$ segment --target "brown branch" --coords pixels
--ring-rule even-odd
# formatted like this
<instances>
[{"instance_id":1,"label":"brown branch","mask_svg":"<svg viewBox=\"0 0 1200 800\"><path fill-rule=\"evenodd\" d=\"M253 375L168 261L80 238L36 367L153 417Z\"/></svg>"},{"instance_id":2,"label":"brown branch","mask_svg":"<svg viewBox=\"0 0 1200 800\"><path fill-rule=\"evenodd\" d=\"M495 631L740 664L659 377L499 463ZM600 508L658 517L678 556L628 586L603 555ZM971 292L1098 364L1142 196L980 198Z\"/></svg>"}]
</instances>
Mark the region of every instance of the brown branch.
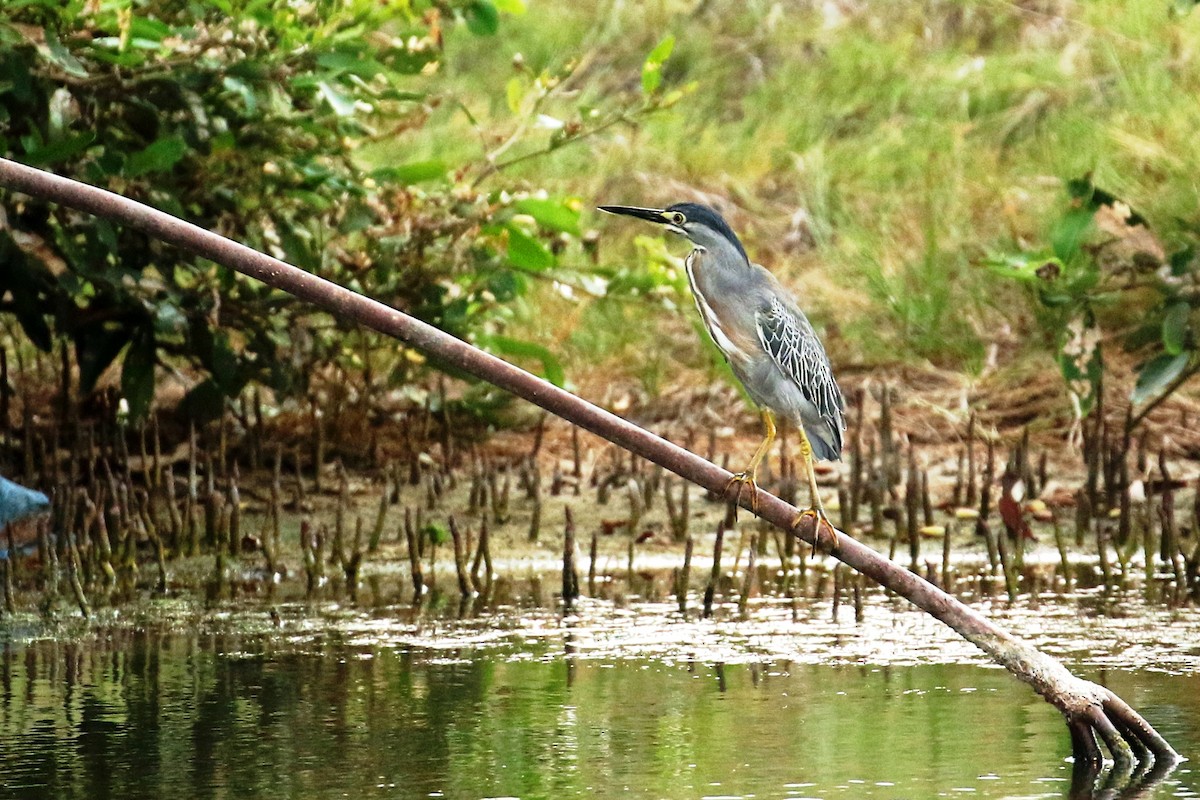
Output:
<instances>
[{"instance_id":1,"label":"brown branch","mask_svg":"<svg viewBox=\"0 0 1200 800\"><path fill-rule=\"evenodd\" d=\"M622 112L596 126L572 135L560 141L550 143L546 147L527 152L503 161L496 162L489 157L484 168L472 183L472 187L476 188L485 180L519 163L549 155L565 147L584 141L601 133L622 122L632 123L637 114ZM639 113L646 113L643 108Z\"/></svg>"},{"instance_id":2,"label":"brown branch","mask_svg":"<svg viewBox=\"0 0 1200 800\"><path fill-rule=\"evenodd\" d=\"M0 158L0 186L87 212L137 229L373 329L398 338L453 367L472 374L529 401L714 493L725 494L731 473L627 421L408 315L247 247L139 203L87 185ZM1060 662L1019 640L960 601L840 531L821 530L821 543L832 544L835 557L942 621L1030 686L1066 716L1077 760L1096 769L1101 755L1095 739L1098 734L1117 763L1127 765L1148 750L1158 766L1177 763L1179 756L1151 725L1108 689L1073 676ZM811 544L818 544L812 514L797 519L799 509L761 490L757 498L758 516ZM748 509L755 498L743 491L737 500Z\"/></svg>"}]
</instances>

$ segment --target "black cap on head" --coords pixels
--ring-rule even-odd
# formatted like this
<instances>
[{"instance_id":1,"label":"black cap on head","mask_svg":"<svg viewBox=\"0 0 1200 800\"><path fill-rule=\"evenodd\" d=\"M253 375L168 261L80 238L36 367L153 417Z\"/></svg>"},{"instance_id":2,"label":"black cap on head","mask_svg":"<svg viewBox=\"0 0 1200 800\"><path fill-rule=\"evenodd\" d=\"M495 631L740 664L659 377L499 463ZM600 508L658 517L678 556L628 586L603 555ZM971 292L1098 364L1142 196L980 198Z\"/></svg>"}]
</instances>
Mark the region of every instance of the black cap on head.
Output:
<instances>
[{"instance_id":1,"label":"black cap on head","mask_svg":"<svg viewBox=\"0 0 1200 800\"><path fill-rule=\"evenodd\" d=\"M686 202L675 204L666 209L667 213L677 211L683 213L689 222L703 225L718 232L733 244L745 259L749 260L742 243L729 225L719 213L711 207L695 203Z\"/></svg>"}]
</instances>

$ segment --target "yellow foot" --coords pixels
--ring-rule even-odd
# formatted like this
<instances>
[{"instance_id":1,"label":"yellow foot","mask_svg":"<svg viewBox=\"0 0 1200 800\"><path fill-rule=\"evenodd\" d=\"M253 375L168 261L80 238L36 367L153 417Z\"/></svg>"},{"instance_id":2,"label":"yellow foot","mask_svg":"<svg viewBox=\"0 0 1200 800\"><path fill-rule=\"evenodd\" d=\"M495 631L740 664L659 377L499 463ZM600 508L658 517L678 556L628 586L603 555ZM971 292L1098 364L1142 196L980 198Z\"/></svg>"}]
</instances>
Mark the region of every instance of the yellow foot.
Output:
<instances>
[{"instance_id":1,"label":"yellow foot","mask_svg":"<svg viewBox=\"0 0 1200 800\"><path fill-rule=\"evenodd\" d=\"M807 517L812 517L814 521L814 542L812 546L815 555L818 546L831 553L836 551L838 546L838 537L835 529L822 509L808 509L800 513L792 522L791 527L797 529Z\"/></svg>"},{"instance_id":2,"label":"yellow foot","mask_svg":"<svg viewBox=\"0 0 1200 800\"><path fill-rule=\"evenodd\" d=\"M735 508L735 516L736 514L736 509L740 504L742 494L745 488L749 487L751 494L750 506L752 513L757 516L758 496L758 488L753 476L746 472L740 472L733 475L725 487L725 494L728 496L734 484L738 484L737 492L732 498Z\"/></svg>"}]
</instances>

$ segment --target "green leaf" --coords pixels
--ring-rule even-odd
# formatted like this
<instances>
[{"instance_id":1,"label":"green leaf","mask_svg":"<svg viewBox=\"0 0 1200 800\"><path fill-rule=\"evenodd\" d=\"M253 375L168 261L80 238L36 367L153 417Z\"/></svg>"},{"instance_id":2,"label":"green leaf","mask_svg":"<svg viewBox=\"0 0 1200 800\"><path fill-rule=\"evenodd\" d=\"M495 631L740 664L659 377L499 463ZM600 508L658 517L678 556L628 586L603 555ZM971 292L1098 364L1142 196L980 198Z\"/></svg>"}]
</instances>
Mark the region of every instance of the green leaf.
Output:
<instances>
[{"instance_id":1,"label":"green leaf","mask_svg":"<svg viewBox=\"0 0 1200 800\"><path fill-rule=\"evenodd\" d=\"M91 131L87 131L52 141L35 149L26 151L24 162L32 166L45 166L54 165L68 160L85 150L90 146L95 139L95 133Z\"/></svg>"},{"instance_id":2,"label":"green leaf","mask_svg":"<svg viewBox=\"0 0 1200 800\"><path fill-rule=\"evenodd\" d=\"M257 98L253 90L248 83L241 79L227 74L222 80L222 85L226 90L235 94L241 98L248 116L252 116L257 112L258 106Z\"/></svg>"},{"instance_id":3,"label":"green leaf","mask_svg":"<svg viewBox=\"0 0 1200 800\"><path fill-rule=\"evenodd\" d=\"M216 330L213 336L212 356L209 366L212 376L218 387L231 396L241 388L240 364L237 356L230 345L228 332L222 330Z\"/></svg>"},{"instance_id":4,"label":"green leaf","mask_svg":"<svg viewBox=\"0 0 1200 800\"><path fill-rule=\"evenodd\" d=\"M1091 228L1095 214L1095 208L1087 205L1073 208L1066 212L1058 221L1050 234L1051 243L1054 254L1064 262L1069 261L1079 253L1085 237Z\"/></svg>"},{"instance_id":5,"label":"green leaf","mask_svg":"<svg viewBox=\"0 0 1200 800\"><path fill-rule=\"evenodd\" d=\"M187 318L183 311L174 303L161 300L156 307L154 313L154 324L156 333L170 335L181 334L187 330Z\"/></svg>"},{"instance_id":6,"label":"green leaf","mask_svg":"<svg viewBox=\"0 0 1200 800\"><path fill-rule=\"evenodd\" d=\"M1195 247L1189 245L1171 254L1169 260L1172 275L1177 277L1185 275L1192 271L1192 265L1196 255L1196 251Z\"/></svg>"},{"instance_id":7,"label":"green leaf","mask_svg":"<svg viewBox=\"0 0 1200 800\"><path fill-rule=\"evenodd\" d=\"M666 35L647 56L643 64L641 81L644 94L651 95L660 87L662 78L662 66L670 55L674 47L675 39L673 35Z\"/></svg>"},{"instance_id":8,"label":"green leaf","mask_svg":"<svg viewBox=\"0 0 1200 800\"><path fill-rule=\"evenodd\" d=\"M525 95L525 87L520 77L515 76L508 81L506 88L506 100L509 110L514 114L519 113L521 105Z\"/></svg>"},{"instance_id":9,"label":"green leaf","mask_svg":"<svg viewBox=\"0 0 1200 800\"><path fill-rule=\"evenodd\" d=\"M429 160L408 163L396 166L379 168L371 173L372 178L380 182L393 182L408 185L444 178L448 171L448 165L442 160Z\"/></svg>"},{"instance_id":10,"label":"green leaf","mask_svg":"<svg viewBox=\"0 0 1200 800\"><path fill-rule=\"evenodd\" d=\"M494 35L499 29L499 13L496 6L488 0L474 0L464 8L464 16L468 29L477 36L487 36Z\"/></svg>"},{"instance_id":11,"label":"green leaf","mask_svg":"<svg viewBox=\"0 0 1200 800\"><path fill-rule=\"evenodd\" d=\"M64 46L53 28L48 27L44 29L45 43L39 50L41 55L68 74L77 78L84 78L89 75L80 61Z\"/></svg>"},{"instance_id":12,"label":"green leaf","mask_svg":"<svg viewBox=\"0 0 1200 800\"><path fill-rule=\"evenodd\" d=\"M152 327L142 327L131 342L125 356L122 372L122 396L128 401L130 418L135 421L145 419L154 396L155 380L156 345Z\"/></svg>"},{"instance_id":13,"label":"green leaf","mask_svg":"<svg viewBox=\"0 0 1200 800\"><path fill-rule=\"evenodd\" d=\"M130 33L131 37L153 42L160 45L162 40L172 35L172 28L164 22L146 16L134 15L130 22Z\"/></svg>"},{"instance_id":14,"label":"green leaf","mask_svg":"<svg viewBox=\"0 0 1200 800\"><path fill-rule=\"evenodd\" d=\"M487 336L483 341L489 348L502 355L519 358L531 358L539 361L542 366L542 376L548 381L556 386L562 388L565 381L565 375L562 363L552 352L545 347L536 343L499 335Z\"/></svg>"},{"instance_id":15,"label":"green leaf","mask_svg":"<svg viewBox=\"0 0 1200 800\"><path fill-rule=\"evenodd\" d=\"M318 81L317 85L320 93L330 106L337 116L345 117L352 116L356 111L354 99L334 87L326 81Z\"/></svg>"},{"instance_id":16,"label":"green leaf","mask_svg":"<svg viewBox=\"0 0 1200 800\"><path fill-rule=\"evenodd\" d=\"M568 233L574 236L580 236L581 232L579 227L580 213L560 201L545 199L528 198L519 201L513 205L515 209L532 217L544 229Z\"/></svg>"},{"instance_id":17,"label":"green leaf","mask_svg":"<svg viewBox=\"0 0 1200 800\"><path fill-rule=\"evenodd\" d=\"M449 541L451 537L447 528L436 523L429 523L424 528L422 532L430 542L436 545L443 544Z\"/></svg>"},{"instance_id":18,"label":"green leaf","mask_svg":"<svg viewBox=\"0 0 1200 800\"><path fill-rule=\"evenodd\" d=\"M183 156L187 150L187 143L179 136L167 136L158 139L144 149L130 156L125 164L124 175L131 178L154 172L162 172L170 170Z\"/></svg>"},{"instance_id":19,"label":"green leaf","mask_svg":"<svg viewBox=\"0 0 1200 800\"><path fill-rule=\"evenodd\" d=\"M526 13L527 8L525 0L493 0L495 7L502 13L513 15L521 15Z\"/></svg>"},{"instance_id":20,"label":"green leaf","mask_svg":"<svg viewBox=\"0 0 1200 800\"><path fill-rule=\"evenodd\" d=\"M1187 367L1193 355L1192 351L1185 351L1175 355L1167 354L1160 355L1146 363L1139 372L1137 381L1130 401L1135 405L1139 405L1150 399L1158 396L1178 378Z\"/></svg>"},{"instance_id":21,"label":"green leaf","mask_svg":"<svg viewBox=\"0 0 1200 800\"><path fill-rule=\"evenodd\" d=\"M536 239L523 231L520 227L510 223L503 226L503 232L507 234L507 250L508 260L511 265L520 269L539 272L553 267L556 262L554 255Z\"/></svg>"},{"instance_id":22,"label":"green leaf","mask_svg":"<svg viewBox=\"0 0 1200 800\"><path fill-rule=\"evenodd\" d=\"M1007 254L990 256L985 263L991 272L999 276L1029 283L1036 283L1053 280L1062 273L1063 263L1056 257L1034 253L1032 254Z\"/></svg>"},{"instance_id":23,"label":"green leaf","mask_svg":"<svg viewBox=\"0 0 1200 800\"><path fill-rule=\"evenodd\" d=\"M1162 340L1164 348L1169 355L1179 355L1185 347L1190 329L1190 320L1191 306L1185 301L1177 301L1168 308L1162 320Z\"/></svg>"},{"instance_id":24,"label":"green leaf","mask_svg":"<svg viewBox=\"0 0 1200 800\"><path fill-rule=\"evenodd\" d=\"M1066 308L1076 304L1076 298L1072 295L1060 292L1044 292L1039 295L1040 302L1048 308Z\"/></svg>"},{"instance_id":25,"label":"green leaf","mask_svg":"<svg viewBox=\"0 0 1200 800\"><path fill-rule=\"evenodd\" d=\"M322 67L332 72L352 74L367 80L384 71L384 67L376 59L365 57L361 52L351 52L338 50L324 53L317 57L317 63Z\"/></svg>"},{"instance_id":26,"label":"green leaf","mask_svg":"<svg viewBox=\"0 0 1200 800\"><path fill-rule=\"evenodd\" d=\"M302 236L296 231L294 222L290 220L280 220L277 229L281 244L288 262L309 272L316 272L320 269L321 263L319 255L315 252L308 237Z\"/></svg>"},{"instance_id":27,"label":"green leaf","mask_svg":"<svg viewBox=\"0 0 1200 800\"><path fill-rule=\"evenodd\" d=\"M527 279L520 273L507 269L501 269L487 276L486 286L498 303L507 303L524 294L527 288Z\"/></svg>"},{"instance_id":28,"label":"green leaf","mask_svg":"<svg viewBox=\"0 0 1200 800\"><path fill-rule=\"evenodd\" d=\"M1127 352L1133 352L1145 350L1158 345L1162 342L1162 320L1151 315L1136 325L1122 340L1122 345Z\"/></svg>"},{"instance_id":29,"label":"green leaf","mask_svg":"<svg viewBox=\"0 0 1200 800\"><path fill-rule=\"evenodd\" d=\"M648 63L643 65L641 80L643 93L646 95L652 95L658 88L661 84L662 77L661 72L661 65L651 65Z\"/></svg>"}]
</instances>

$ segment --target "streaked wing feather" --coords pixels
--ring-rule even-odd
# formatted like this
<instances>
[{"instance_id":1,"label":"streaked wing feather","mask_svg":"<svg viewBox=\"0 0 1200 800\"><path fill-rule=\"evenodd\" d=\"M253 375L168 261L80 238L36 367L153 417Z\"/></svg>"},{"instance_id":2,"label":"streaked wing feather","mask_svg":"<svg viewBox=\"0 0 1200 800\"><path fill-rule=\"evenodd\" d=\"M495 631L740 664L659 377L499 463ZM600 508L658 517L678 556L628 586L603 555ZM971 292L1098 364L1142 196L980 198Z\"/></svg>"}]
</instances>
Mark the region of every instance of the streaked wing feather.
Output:
<instances>
[{"instance_id":1,"label":"streaked wing feather","mask_svg":"<svg viewBox=\"0 0 1200 800\"><path fill-rule=\"evenodd\" d=\"M804 396L817 410L821 417L831 422L839 430L844 428L843 417L844 399L833 377L830 363L820 341L800 314L775 296L767 308L759 311L755 318L760 342L783 372L800 388Z\"/></svg>"}]
</instances>

